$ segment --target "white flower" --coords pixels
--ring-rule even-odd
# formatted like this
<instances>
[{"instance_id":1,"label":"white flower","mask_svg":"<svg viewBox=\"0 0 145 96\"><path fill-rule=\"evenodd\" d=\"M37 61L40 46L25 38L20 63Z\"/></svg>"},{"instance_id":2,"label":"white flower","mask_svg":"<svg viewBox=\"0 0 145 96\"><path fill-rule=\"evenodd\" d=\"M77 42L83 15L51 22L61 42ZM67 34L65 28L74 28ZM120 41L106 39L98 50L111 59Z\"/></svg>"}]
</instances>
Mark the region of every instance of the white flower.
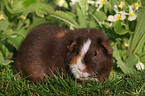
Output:
<instances>
[{"instance_id":1,"label":"white flower","mask_svg":"<svg viewBox=\"0 0 145 96\"><path fill-rule=\"evenodd\" d=\"M120 11L120 12L116 14L113 16L114 15L109 15L107 20L112 22L116 22L118 20L122 20L126 19L126 13L124 11Z\"/></svg>"},{"instance_id":2,"label":"white flower","mask_svg":"<svg viewBox=\"0 0 145 96\"><path fill-rule=\"evenodd\" d=\"M109 15L107 20L112 22L116 22L118 20L114 17L116 16L110 15Z\"/></svg>"},{"instance_id":3,"label":"white flower","mask_svg":"<svg viewBox=\"0 0 145 96\"><path fill-rule=\"evenodd\" d=\"M139 10L138 9L140 6L140 4L136 3L134 3L135 9L135 10Z\"/></svg>"},{"instance_id":4,"label":"white flower","mask_svg":"<svg viewBox=\"0 0 145 96\"><path fill-rule=\"evenodd\" d=\"M122 13L118 14L114 14L116 15L114 17L118 20L122 20L126 19L126 16Z\"/></svg>"},{"instance_id":5,"label":"white flower","mask_svg":"<svg viewBox=\"0 0 145 96\"><path fill-rule=\"evenodd\" d=\"M106 3L104 2L108 0L99 0L95 2L97 3L95 4L99 4L102 5Z\"/></svg>"},{"instance_id":6,"label":"white flower","mask_svg":"<svg viewBox=\"0 0 145 96\"><path fill-rule=\"evenodd\" d=\"M114 9L116 13L118 13L118 9L117 5L114 5Z\"/></svg>"},{"instance_id":7,"label":"white flower","mask_svg":"<svg viewBox=\"0 0 145 96\"><path fill-rule=\"evenodd\" d=\"M125 2L121 2L119 6L121 9L122 9L125 4Z\"/></svg>"},{"instance_id":8,"label":"white flower","mask_svg":"<svg viewBox=\"0 0 145 96\"><path fill-rule=\"evenodd\" d=\"M114 10L116 13L120 13L124 15L128 15L128 14L124 12L126 11L119 11L117 5L114 5Z\"/></svg>"},{"instance_id":9,"label":"white flower","mask_svg":"<svg viewBox=\"0 0 145 96\"><path fill-rule=\"evenodd\" d=\"M95 2L97 3L95 4L99 4L99 8L98 6L97 11L101 10L99 9L102 8L105 3L105 1L108 1L106 0L99 0Z\"/></svg>"},{"instance_id":10,"label":"white flower","mask_svg":"<svg viewBox=\"0 0 145 96\"><path fill-rule=\"evenodd\" d=\"M116 22L118 20L122 20L126 19L126 16L122 14L115 14L114 16L112 15L108 16L108 19L107 20L112 22Z\"/></svg>"},{"instance_id":11,"label":"white flower","mask_svg":"<svg viewBox=\"0 0 145 96\"><path fill-rule=\"evenodd\" d=\"M106 1L108 0L104 0L92 1L89 0L88 3L91 4L96 4L96 7L98 7L97 10L98 11L102 8L105 3L105 1ZM98 6L99 4L99 8Z\"/></svg>"},{"instance_id":12,"label":"white flower","mask_svg":"<svg viewBox=\"0 0 145 96\"><path fill-rule=\"evenodd\" d=\"M128 20L131 21L135 20L137 16L134 12L133 9L133 7L131 6L129 6L129 11L128 16L129 14Z\"/></svg>"},{"instance_id":13,"label":"white flower","mask_svg":"<svg viewBox=\"0 0 145 96\"><path fill-rule=\"evenodd\" d=\"M142 62L138 62L136 65L137 70L144 70L144 64Z\"/></svg>"},{"instance_id":14,"label":"white flower","mask_svg":"<svg viewBox=\"0 0 145 96\"><path fill-rule=\"evenodd\" d=\"M96 2L95 1L91 1L89 0L88 3L89 4L95 4Z\"/></svg>"},{"instance_id":15,"label":"white flower","mask_svg":"<svg viewBox=\"0 0 145 96\"><path fill-rule=\"evenodd\" d=\"M75 5L76 3L80 1L81 0L71 0L71 4L70 2L71 5Z\"/></svg>"},{"instance_id":16,"label":"white flower","mask_svg":"<svg viewBox=\"0 0 145 96\"><path fill-rule=\"evenodd\" d=\"M119 11L117 5L114 5L114 11L117 13L113 16L114 15L109 15L107 20L112 22L116 22L118 20L122 20L126 19L126 15L128 15L128 14L124 12L126 11Z\"/></svg>"},{"instance_id":17,"label":"white flower","mask_svg":"<svg viewBox=\"0 0 145 96\"><path fill-rule=\"evenodd\" d=\"M64 4L65 0L59 0L57 1L59 6L62 6Z\"/></svg>"}]
</instances>

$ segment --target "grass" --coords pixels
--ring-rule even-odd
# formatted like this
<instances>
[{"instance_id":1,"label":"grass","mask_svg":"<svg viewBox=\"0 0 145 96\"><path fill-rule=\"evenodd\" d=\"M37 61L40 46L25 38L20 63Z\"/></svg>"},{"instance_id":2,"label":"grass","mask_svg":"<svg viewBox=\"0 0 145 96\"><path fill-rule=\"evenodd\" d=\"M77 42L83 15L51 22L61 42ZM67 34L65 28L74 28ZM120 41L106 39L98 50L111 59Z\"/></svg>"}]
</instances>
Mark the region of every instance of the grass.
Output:
<instances>
[{"instance_id":1,"label":"grass","mask_svg":"<svg viewBox=\"0 0 145 96\"><path fill-rule=\"evenodd\" d=\"M116 95L120 96L124 95L141 96L145 95L145 71L141 71L132 76L126 75L115 75L109 80L103 81L105 82L100 82L94 81L78 83L77 81L72 79L68 76L65 76L65 75L53 78L49 77L48 78L46 81L47 82L42 82L42 84L35 84L25 78L20 79L16 79L17 74L14 74L12 69L13 69L11 65L0 65L0 96L40 96L59 95L65 95L70 96L75 95L73 96L84 95L93 95L98 96L107 95Z\"/></svg>"}]
</instances>

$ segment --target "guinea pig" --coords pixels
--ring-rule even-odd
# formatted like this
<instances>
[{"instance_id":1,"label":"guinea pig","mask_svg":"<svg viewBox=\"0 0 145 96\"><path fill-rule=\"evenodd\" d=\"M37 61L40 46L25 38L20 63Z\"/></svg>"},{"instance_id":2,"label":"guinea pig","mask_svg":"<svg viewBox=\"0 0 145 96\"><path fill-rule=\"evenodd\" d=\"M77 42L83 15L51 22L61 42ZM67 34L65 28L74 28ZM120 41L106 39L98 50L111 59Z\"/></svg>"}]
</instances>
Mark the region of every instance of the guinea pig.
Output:
<instances>
[{"instance_id":1,"label":"guinea pig","mask_svg":"<svg viewBox=\"0 0 145 96\"><path fill-rule=\"evenodd\" d=\"M108 38L104 35L104 33L99 30L93 29L89 29L85 28L83 29L69 30L55 26L47 25L42 25L34 29L29 33L19 49L15 62L15 72L17 73L21 71L23 76L28 76L28 80L29 79L35 82L39 82L43 80L46 74L53 77L55 72L57 75L57 70L58 70L72 76L77 79L81 81L86 80L91 80L92 77L99 81L103 79L108 77L113 65L112 59L112 54L113 50L110 46Z\"/></svg>"}]
</instances>

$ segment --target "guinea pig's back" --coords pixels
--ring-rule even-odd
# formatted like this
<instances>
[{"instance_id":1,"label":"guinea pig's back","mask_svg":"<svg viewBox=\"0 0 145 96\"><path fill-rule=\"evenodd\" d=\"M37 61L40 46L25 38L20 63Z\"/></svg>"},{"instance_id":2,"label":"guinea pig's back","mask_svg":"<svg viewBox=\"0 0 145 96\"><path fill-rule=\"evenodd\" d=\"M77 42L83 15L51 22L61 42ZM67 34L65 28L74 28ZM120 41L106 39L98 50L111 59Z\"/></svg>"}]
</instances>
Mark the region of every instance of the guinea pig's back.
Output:
<instances>
[{"instance_id":1,"label":"guinea pig's back","mask_svg":"<svg viewBox=\"0 0 145 96\"><path fill-rule=\"evenodd\" d=\"M23 75L28 75L32 74L33 76L28 79L30 79L37 82L38 81L37 78L44 77L41 75L45 75L42 73L49 73L45 71L51 66L51 67L53 66L49 64L53 64L51 59L53 59L53 54L55 51L55 46L56 48L57 39L55 39L64 35L58 33L65 33L63 28L58 27L54 26L42 25L31 31L27 36L20 48L15 61L15 70L18 74L19 70L20 72L21 70Z\"/></svg>"}]
</instances>

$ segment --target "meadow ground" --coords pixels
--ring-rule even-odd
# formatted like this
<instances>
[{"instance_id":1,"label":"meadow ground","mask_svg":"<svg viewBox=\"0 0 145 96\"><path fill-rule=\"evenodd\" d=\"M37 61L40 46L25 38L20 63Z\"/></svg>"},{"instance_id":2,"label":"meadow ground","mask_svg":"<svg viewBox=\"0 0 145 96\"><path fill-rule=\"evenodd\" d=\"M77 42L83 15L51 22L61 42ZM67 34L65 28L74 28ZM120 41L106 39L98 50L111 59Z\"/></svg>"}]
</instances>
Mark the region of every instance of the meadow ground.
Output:
<instances>
[{"instance_id":1,"label":"meadow ground","mask_svg":"<svg viewBox=\"0 0 145 96\"><path fill-rule=\"evenodd\" d=\"M74 96L83 95L87 96L88 95L100 96L105 95L115 95L119 96L123 95L140 96L145 96L145 71L142 71L131 76L127 75L119 74L112 76L111 79L107 80L106 80L103 82L92 81L88 82L84 82L80 83L75 80L74 80L67 76L63 75L53 78L48 77L47 81L46 82L42 82L42 84L35 84L32 82L28 80L25 79L27 78L16 79L17 74L14 74L13 69L11 65L5 65L1 66L0 67L0 96L40 96L59 95Z\"/></svg>"}]
</instances>

